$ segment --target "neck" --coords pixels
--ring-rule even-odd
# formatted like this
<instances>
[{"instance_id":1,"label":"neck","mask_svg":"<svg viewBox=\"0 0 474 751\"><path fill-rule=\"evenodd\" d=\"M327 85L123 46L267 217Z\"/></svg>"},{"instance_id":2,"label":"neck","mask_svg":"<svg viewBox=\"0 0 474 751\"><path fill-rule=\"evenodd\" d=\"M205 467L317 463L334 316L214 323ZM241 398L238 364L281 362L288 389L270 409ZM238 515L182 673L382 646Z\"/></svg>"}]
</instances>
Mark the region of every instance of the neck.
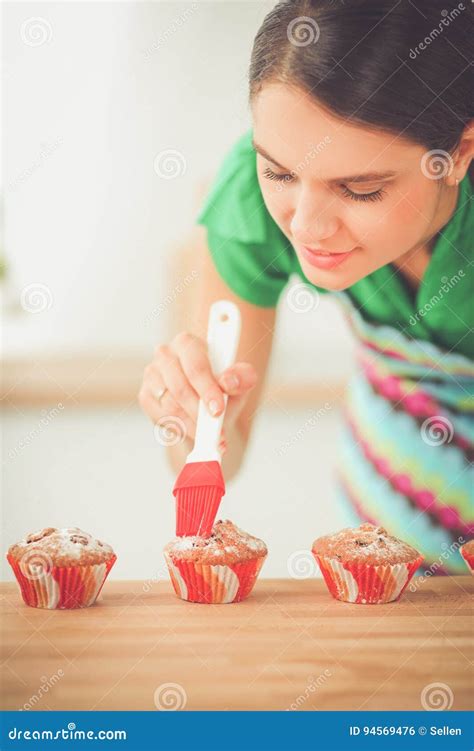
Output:
<instances>
[{"instance_id":1,"label":"neck","mask_svg":"<svg viewBox=\"0 0 474 751\"><path fill-rule=\"evenodd\" d=\"M454 188L449 188L447 193L443 192L441 196L435 212L436 220L434 225L430 227L430 235L419 244L394 261L394 264L409 283L412 288L416 290L419 286L430 261L433 249L440 231L449 221L454 213L457 204L459 191L459 185Z\"/></svg>"}]
</instances>

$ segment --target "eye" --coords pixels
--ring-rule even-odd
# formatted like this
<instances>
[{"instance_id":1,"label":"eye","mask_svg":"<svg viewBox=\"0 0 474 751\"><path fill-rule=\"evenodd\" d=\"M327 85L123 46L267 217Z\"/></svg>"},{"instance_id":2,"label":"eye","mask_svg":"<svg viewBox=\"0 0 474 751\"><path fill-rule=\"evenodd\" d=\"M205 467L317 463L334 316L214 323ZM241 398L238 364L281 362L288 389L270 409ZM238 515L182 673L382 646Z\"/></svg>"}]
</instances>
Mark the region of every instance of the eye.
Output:
<instances>
[{"instance_id":1,"label":"eye","mask_svg":"<svg viewBox=\"0 0 474 751\"><path fill-rule=\"evenodd\" d=\"M342 188L344 196L356 201L373 201L382 200L385 192L382 188L370 193L361 194L351 191L345 184ZM276 173L268 167L263 170L263 174L266 179L273 180L280 182L291 182L294 178L294 174L290 173Z\"/></svg>"},{"instance_id":2,"label":"eye","mask_svg":"<svg viewBox=\"0 0 474 751\"><path fill-rule=\"evenodd\" d=\"M352 200L359 201L373 201L382 200L383 196L386 192L382 189L379 189L371 193L361 194L355 193L345 186L342 186L343 194Z\"/></svg>"},{"instance_id":3,"label":"eye","mask_svg":"<svg viewBox=\"0 0 474 751\"><path fill-rule=\"evenodd\" d=\"M263 175L270 180L283 181L287 182L293 180L293 175L290 173L284 173L282 174L276 173L267 166L263 171Z\"/></svg>"}]
</instances>

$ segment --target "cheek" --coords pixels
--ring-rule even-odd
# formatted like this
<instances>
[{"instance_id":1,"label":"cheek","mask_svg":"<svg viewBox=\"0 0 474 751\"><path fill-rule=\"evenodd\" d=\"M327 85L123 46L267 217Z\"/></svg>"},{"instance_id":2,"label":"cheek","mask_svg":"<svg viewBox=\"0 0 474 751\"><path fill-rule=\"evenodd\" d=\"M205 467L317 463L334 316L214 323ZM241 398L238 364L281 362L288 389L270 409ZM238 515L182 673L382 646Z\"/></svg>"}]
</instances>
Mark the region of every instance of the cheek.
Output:
<instances>
[{"instance_id":1,"label":"cheek","mask_svg":"<svg viewBox=\"0 0 474 751\"><path fill-rule=\"evenodd\" d=\"M293 213L293 206L291 197L289 187L283 183L272 182L261 178L259 182L263 198L266 206L270 214L274 220L282 229L286 229L290 223Z\"/></svg>"},{"instance_id":2,"label":"cheek","mask_svg":"<svg viewBox=\"0 0 474 751\"><path fill-rule=\"evenodd\" d=\"M415 244L423 236L430 221L427 209L427 200L420 190L414 189L409 192L395 192L393 200L380 203L372 216L368 216L365 225L366 238L365 244L376 251L379 257L381 249L385 249L385 255L394 257L405 252Z\"/></svg>"}]
</instances>

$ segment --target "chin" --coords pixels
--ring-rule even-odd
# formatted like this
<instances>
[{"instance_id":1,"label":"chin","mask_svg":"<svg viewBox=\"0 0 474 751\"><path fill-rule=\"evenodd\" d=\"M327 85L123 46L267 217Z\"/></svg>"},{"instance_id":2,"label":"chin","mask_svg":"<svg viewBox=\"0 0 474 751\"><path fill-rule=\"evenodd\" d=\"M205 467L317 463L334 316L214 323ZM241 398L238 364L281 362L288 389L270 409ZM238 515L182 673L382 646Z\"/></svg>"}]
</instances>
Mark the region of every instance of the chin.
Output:
<instances>
[{"instance_id":1,"label":"chin","mask_svg":"<svg viewBox=\"0 0 474 751\"><path fill-rule=\"evenodd\" d=\"M322 289L336 292L345 290L351 287L358 279L353 280L343 276L337 277L337 274L331 274L331 278L322 279L320 278L314 278L314 274L309 274L305 273L306 278L314 285Z\"/></svg>"},{"instance_id":2,"label":"chin","mask_svg":"<svg viewBox=\"0 0 474 751\"><path fill-rule=\"evenodd\" d=\"M348 289L352 286L353 282L341 282L339 283L335 282L331 284L325 283L327 284L317 284L317 286L326 290L336 292L343 291Z\"/></svg>"},{"instance_id":3,"label":"chin","mask_svg":"<svg viewBox=\"0 0 474 751\"><path fill-rule=\"evenodd\" d=\"M335 282L334 284L329 285L325 285L325 289L329 291L335 291L333 292L343 291L348 289L355 283L353 282L348 282L342 281L339 283Z\"/></svg>"}]
</instances>

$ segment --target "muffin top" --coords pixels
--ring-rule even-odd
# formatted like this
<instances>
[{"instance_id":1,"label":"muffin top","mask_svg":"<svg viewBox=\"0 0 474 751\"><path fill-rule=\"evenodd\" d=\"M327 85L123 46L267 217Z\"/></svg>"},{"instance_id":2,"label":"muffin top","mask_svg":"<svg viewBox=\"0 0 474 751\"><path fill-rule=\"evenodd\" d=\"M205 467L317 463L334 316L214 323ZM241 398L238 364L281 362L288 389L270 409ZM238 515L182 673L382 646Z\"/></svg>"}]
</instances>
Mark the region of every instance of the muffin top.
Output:
<instances>
[{"instance_id":1,"label":"muffin top","mask_svg":"<svg viewBox=\"0 0 474 751\"><path fill-rule=\"evenodd\" d=\"M421 556L418 551L403 541L389 534L385 528L368 523L364 523L357 528L346 528L335 534L323 536L315 540L312 547L312 552L331 558L335 558L345 562L376 564L392 564L412 561Z\"/></svg>"},{"instance_id":2,"label":"muffin top","mask_svg":"<svg viewBox=\"0 0 474 751\"><path fill-rule=\"evenodd\" d=\"M8 555L19 562L25 554L29 554L25 560L30 559L30 552L40 559L42 555L52 566L60 566L91 565L107 561L116 556L111 546L95 538L78 528L55 528L49 527L29 534L22 540L9 548Z\"/></svg>"},{"instance_id":3,"label":"muffin top","mask_svg":"<svg viewBox=\"0 0 474 751\"><path fill-rule=\"evenodd\" d=\"M265 543L261 540L248 534L228 520L219 520L214 525L212 533L208 538L197 536L189 536L177 537L165 546L164 551L174 560L178 560L217 565L229 565L265 556L268 552Z\"/></svg>"},{"instance_id":4,"label":"muffin top","mask_svg":"<svg viewBox=\"0 0 474 751\"><path fill-rule=\"evenodd\" d=\"M462 545L462 551L467 554L470 555L474 555L474 539L471 540Z\"/></svg>"}]
</instances>

